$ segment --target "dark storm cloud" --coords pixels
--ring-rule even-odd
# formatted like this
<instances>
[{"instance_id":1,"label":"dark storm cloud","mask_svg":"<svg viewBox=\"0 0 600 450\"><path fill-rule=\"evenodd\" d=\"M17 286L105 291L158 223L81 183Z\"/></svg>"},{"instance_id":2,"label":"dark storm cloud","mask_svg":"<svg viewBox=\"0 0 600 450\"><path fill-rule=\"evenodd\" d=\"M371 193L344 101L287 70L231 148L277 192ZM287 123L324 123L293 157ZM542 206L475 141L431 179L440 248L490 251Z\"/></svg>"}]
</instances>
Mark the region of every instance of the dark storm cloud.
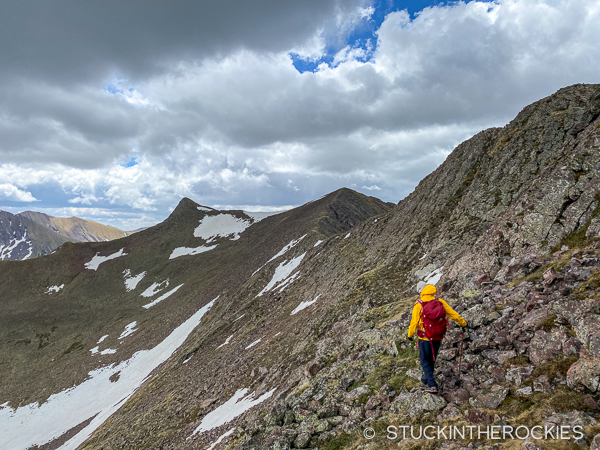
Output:
<instances>
[{"instance_id":1,"label":"dark storm cloud","mask_svg":"<svg viewBox=\"0 0 600 450\"><path fill-rule=\"evenodd\" d=\"M210 1L116 0L90 1L48 0L12 1L3 1L0 17L0 74L20 77L24 76L56 83L79 83L88 79L102 79L115 73L134 78L142 78L162 72L174 64L217 54L225 55L238 48L249 48L258 51L275 52L284 51L304 41L340 11L353 9L360 1L306 0L298 1L264 0L245 1L227 0Z\"/></svg>"}]
</instances>

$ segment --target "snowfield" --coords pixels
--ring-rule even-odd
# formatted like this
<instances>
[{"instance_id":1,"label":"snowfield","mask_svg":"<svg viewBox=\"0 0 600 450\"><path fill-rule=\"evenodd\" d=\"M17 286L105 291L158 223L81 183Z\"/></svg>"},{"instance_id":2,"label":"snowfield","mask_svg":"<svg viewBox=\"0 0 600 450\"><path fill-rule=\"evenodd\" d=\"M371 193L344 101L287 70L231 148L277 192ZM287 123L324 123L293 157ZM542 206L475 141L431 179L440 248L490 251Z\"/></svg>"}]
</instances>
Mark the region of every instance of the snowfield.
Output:
<instances>
[{"instance_id":1,"label":"snowfield","mask_svg":"<svg viewBox=\"0 0 600 450\"><path fill-rule=\"evenodd\" d=\"M183 282L182 284L165 293L161 296L150 303L143 305L143 308L147 309L153 306L172 295L174 293L183 286Z\"/></svg>"},{"instance_id":2,"label":"snowfield","mask_svg":"<svg viewBox=\"0 0 600 450\"><path fill-rule=\"evenodd\" d=\"M212 246L201 246L194 248L179 247L174 249L172 253L168 259L174 259L181 256L191 255L195 255L209 251L217 247L217 244Z\"/></svg>"},{"instance_id":3,"label":"snowfield","mask_svg":"<svg viewBox=\"0 0 600 450\"><path fill-rule=\"evenodd\" d=\"M233 334L229 336L222 344L217 347L217 349L218 349L228 344L229 344L230 341L233 336Z\"/></svg>"},{"instance_id":4,"label":"snowfield","mask_svg":"<svg viewBox=\"0 0 600 450\"><path fill-rule=\"evenodd\" d=\"M169 279L167 279L160 283L158 283L154 282L151 286L148 287L145 291L140 294L142 297L151 297L167 287L168 287L169 283Z\"/></svg>"},{"instance_id":5,"label":"snowfield","mask_svg":"<svg viewBox=\"0 0 600 450\"><path fill-rule=\"evenodd\" d=\"M442 274L443 266L432 272L423 279L426 284L430 284L435 286L441 278Z\"/></svg>"},{"instance_id":6,"label":"snowfield","mask_svg":"<svg viewBox=\"0 0 600 450\"><path fill-rule=\"evenodd\" d=\"M292 283L299 275L298 273L291 277L290 276L295 269L299 266L306 253L303 254L288 261L285 261L279 264L275 271L274 275L270 281L257 296L261 296L263 293L268 292L274 288L278 283L283 282L282 284L278 286L280 292L288 285Z\"/></svg>"},{"instance_id":7,"label":"snowfield","mask_svg":"<svg viewBox=\"0 0 600 450\"><path fill-rule=\"evenodd\" d=\"M302 302L292 311L290 315L294 315L302 310L315 303L321 295L322 294L318 294L312 301L308 301Z\"/></svg>"},{"instance_id":8,"label":"snowfield","mask_svg":"<svg viewBox=\"0 0 600 450\"><path fill-rule=\"evenodd\" d=\"M226 402L205 416L199 425L188 439L198 433L211 430L229 422L250 409L254 406L262 402L272 396L276 389L273 389L254 400L255 392L245 397L249 389L245 388L243 389L238 389L234 395Z\"/></svg>"},{"instance_id":9,"label":"snowfield","mask_svg":"<svg viewBox=\"0 0 600 450\"><path fill-rule=\"evenodd\" d=\"M59 285L61 286L56 286L56 285L48 287L46 292L45 293L49 295L51 295L53 292L56 293L63 289L64 288L64 284Z\"/></svg>"},{"instance_id":10,"label":"snowfield","mask_svg":"<svg viewBox=\"0 0 600 450\"><path fill-rule=\"evenodd\" d=\"M130 269L125 269L123 273L124 273L124 281L127 293L135 289L139 283L144 277L146 274L146 270L137 275L133 276L132 277Z\"/></svg>"},{"instance_id":11,"label":"snowfield","mask_svg":"<svg viewBox=\"0 0 600 450\"><path fill-rule=\"evenodd\" d=\"M263 338L260 338L258 339L247 346L245 349L248 349L256 345L261 342L261 339Z\"/></svg>"},{"instance_id":12,"label":"snowfield","mask_svg":"<svg viewBox=\"0 0 600 450\"><path fill-rule=\"evenodd\" d=\"M87 263L85 263L85 268L96 271L101 264L107 261L123 256L128 255L124 251L124 247L117 252L113 254L106 256L99 256L99 252Z\"/></svg>"},{"instance_id":13,"label":"snowfield","mask_svg":"<svg viewBox=\"0 0 600 450\"><path fill-rule=\"evenodd\" d=\"M198 310L153 349L138 351L129 359L116 364L112 364L89 372L89 378L82 383L49 397L48 401L39 406L37 402L15 409L6 406L6 402L0 410L0 434L3 448L13 450L24 450L36 445L40 446L59 437L72 428L92 418L91 422L60 447L61 450L75 450L125 402L151 374L153 370L168 359L184 342L190 333L199 325L202 318L214 304L214 300ZM109 379L118 372L120 377L114 383ZM242 405L248 405L247 399ZM259 400L267 398L263 395Z\"/></svg>"},{"instance_id":14,"label":"snowfield","mask_svg":"<svg viewBox=\"0 0 600 450\"><path fill-rule=\"evenodd\" d=\"M137 331L136 324L137 326L137 321L135 321L131 323L127 325L126 325L124 330L121 334L118 339L121 340Z\"/></svg>"},{"instance_id":15,"label":"snowfield","mask_svg":"<svg viewBox=\"0 0 600 450\"><path fill-rule=\"evenodd\" d=\"M252 220L239 218L230 214L220 213L222 214L206 216L200 220L200 223L194 231L194 236L204 239L208 244L219 237L227 237L232 240L237 240L243 231L252 224Z\"/></svg>"}]
</instances>

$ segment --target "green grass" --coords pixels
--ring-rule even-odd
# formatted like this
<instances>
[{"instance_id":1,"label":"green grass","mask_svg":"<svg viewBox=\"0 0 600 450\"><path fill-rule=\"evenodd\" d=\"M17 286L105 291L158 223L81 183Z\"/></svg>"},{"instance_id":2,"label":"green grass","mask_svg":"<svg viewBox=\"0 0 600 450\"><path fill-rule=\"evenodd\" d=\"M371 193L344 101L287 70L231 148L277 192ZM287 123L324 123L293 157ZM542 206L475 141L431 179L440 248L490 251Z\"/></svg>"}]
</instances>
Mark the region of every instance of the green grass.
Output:
<instances>
[{"instance_id":1,"label":"green grass","mask_svg":"<svg viewBox=\"0 0 600 450\"><path fill-rule=\"evenodd\" d=\"M348 446L355 440L356 436L352 434L353 435L342 433L322 445L321 450L340 450Z\"/></svg>"}]
</instances>

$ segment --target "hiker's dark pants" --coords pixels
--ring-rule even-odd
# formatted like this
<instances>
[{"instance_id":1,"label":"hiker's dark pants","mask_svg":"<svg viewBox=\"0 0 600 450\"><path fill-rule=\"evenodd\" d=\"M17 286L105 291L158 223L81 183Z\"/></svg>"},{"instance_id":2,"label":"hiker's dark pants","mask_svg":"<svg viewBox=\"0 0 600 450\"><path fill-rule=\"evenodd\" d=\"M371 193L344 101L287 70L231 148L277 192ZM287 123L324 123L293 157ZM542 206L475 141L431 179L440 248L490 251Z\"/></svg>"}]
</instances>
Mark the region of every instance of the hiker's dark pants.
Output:
<instances>
[{"instance_id":1,"label":"hiker's dark pants","mask_svg":"<svg viewBox=\"0 0 600 450\"><path fill-rule=\"evenodd\" d=\"M433 350L435 353L432 353L432 344L428 341L419 339L418 342L420 358L420 361L424 374L421 380L423 384L425 384L430 387L439 387L434 379L434 354L437 359L438 352L442 341L431 341L433 344Z\"/></svg>"}]
</instances>

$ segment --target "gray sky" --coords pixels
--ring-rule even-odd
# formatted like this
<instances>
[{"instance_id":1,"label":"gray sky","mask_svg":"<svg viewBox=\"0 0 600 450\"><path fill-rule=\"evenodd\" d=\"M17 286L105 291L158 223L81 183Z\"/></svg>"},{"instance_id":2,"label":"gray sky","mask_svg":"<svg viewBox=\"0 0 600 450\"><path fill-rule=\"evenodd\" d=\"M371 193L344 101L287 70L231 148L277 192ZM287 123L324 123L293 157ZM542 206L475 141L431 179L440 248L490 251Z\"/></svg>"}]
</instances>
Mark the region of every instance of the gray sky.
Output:
<instances>
[{"instance_id":1,"label":"gray sky","mask_svg":"<svg viewBox=\"0 0 600 450\"><path fill-rule=\"evenodd\" d=\"M504 125L526 105L572 83L599 83L600 0L511 0L489 3L475 2L417 8L414 3L322 0L233 2L229 1L114 1L92 2L34 0L25 2L3 1L0 29L0 209L16 212L29 209L61 216L76 215L130 230L162 221L184 195L210 207L272 210L298 205L343 186L396 203L407 195L425 175L435 169L458 143L487 127Z\"/></svg>"}]
</instances>

